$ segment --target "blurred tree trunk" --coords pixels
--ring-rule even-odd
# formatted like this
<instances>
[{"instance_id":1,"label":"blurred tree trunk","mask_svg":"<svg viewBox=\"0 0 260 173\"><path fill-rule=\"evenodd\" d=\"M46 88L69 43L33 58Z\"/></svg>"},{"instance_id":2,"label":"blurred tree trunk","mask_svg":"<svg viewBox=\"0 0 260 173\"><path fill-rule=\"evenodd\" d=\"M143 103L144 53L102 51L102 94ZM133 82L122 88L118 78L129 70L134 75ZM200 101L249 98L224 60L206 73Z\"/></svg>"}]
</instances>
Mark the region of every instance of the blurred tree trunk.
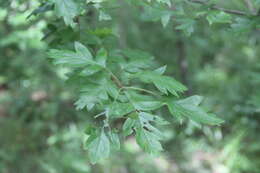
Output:
<instances>
[{"instance_id":1,"label":"blurred tree trunk","mask_svg":"<svg viewBox=\"0 0 260 173\"><path fill-rule=\"evenodd\" d=\"M192 87L191 89L190 83L188 77L188 63L186 53L185 45L183 40L181 39L183 38L179 38L176 43L177 53L178 58L177 61L178 65L180 69L180 75L181 81L182 81L184 85L185 85L190 89L187 91L187 95L191 95L192 93Z\"/></svg>"}]
</instances>

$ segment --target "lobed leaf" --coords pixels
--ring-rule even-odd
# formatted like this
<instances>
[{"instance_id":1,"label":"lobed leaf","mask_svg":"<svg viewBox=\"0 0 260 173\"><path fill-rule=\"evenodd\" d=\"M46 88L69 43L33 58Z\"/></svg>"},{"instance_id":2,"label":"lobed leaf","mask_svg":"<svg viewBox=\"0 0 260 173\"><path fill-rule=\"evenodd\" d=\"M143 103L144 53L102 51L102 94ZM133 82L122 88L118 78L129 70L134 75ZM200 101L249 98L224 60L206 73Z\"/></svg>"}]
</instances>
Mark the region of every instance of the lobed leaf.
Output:
<instances>
[{"instance_id":1,"label":"lobed leaf","mask_svg":"<svg viewBox=\"0 0 260 173\"><path fill-rule=\"evenodd\" d=\"M75 52L68 50L61 50L53 49L48 52L48 55L49 57L54 59L54 64L59 65L63 65L69 67L85 67L88 65L92 65L97 66L97 63L92 60L92 56L90 52L85 46L78 42L74 42L76 43L74 44L76 52Z\"/></svg>"},{"instance_id":2,"label":"lobed leaf","mask_svg":"<svg viewBox=\"0 0 260 173\"><path fill-rule=\"evenodd\" d=\"M167 76L163 76L154 71L143 71L145 72L136 73L138 74L134 75L144 82L149 83L153 83L162 93L167 94L168 94L169 91L172 95L178 96L178 92L182 92L188 89L184 86L184 85L172 78Z\"/></svg>"},{"instance_id":3,"label":"lobed leaf","mask_svg":"<svg viewBox=\"0 0 260 173\"><path fill-rule=\"evenodd\" d=\"M146 152L150 154L159 154L157 153L163 150L163 149L159 141L159 138L155 135L147 130L143 128L138 128L136 131L136 140L139 146Z\"/></svg>"},{"instance_id":4,"label":"lobed leaf","mask_svg":"<svg viewBox=\"0 0 260 173\"><path fill-rule=\"evenodd\" d=\"M200 96L193 96L177 101L168 101L167 104L170 111L172 115L174 115L178 120L182 120L184 116L196 122L197 123L203 123L213 125L217 125L224 122L224 121L213 114L208 113L198 106L202 99Z\"/></svg>"},{"instance_id":5,"label":"lobed leaf","mask_svg":"<svg viewBox=\"0 0 260 173\"><path fill-rule=\"evenodd\" d=\"M130 100L131 104L133 104L134 108L138 110L148 111L155 110L161 107L162 105L163 107L163 102L159 101L157 101L152 97L147 96L134 93L135 92L127 92L127 94Z\"/></svg>"},{"instance_id":6,"label":"lobed leaf","mask_svg":"<svg viewBox=\"0 0 260 173\"><path fill-rule=\"evenodd\" d=\"M58 17L62 17L63 18L66 25L68 25L73 26L74 22L73 19L80 13L79 9L80 9L76 1L72 0L55 0L55 11Z\"/></svg>"},{"instance_id":7,"label":"lobed leaf","mask_svg":"<svg viewBox=\"0 0 260 173\"><path fill-rule=\"evenodd\" d=\"M90 136L90 138L92 138L88 145L88 150L89 158L92 164L94 164L101 160L101 159L106 158L109 156L110 152L110 143L108 138L104 132L103 130L102 130L99 135Z\"/></svg>"}]
</instances>

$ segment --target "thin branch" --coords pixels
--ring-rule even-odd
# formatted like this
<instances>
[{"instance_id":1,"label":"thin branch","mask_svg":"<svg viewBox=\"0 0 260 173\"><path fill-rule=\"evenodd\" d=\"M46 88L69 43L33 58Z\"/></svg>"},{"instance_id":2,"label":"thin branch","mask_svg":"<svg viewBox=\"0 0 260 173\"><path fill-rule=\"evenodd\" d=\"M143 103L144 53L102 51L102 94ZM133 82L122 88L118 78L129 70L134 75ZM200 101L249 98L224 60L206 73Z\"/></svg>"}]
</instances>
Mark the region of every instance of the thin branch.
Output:
<instances>
[{"instance_id":1,"label":"thin branch","mask_svg":"<svg viewBox=\"0 0 260 173\"><path fill-rule=\"evenodd\" d=\"M223 12L236 15L245 16L257 16L254 14L248 14L247 12L241 11L236 10L228 9L223 8L216 5L212 5L214 6L208 7L211 9L223 11ZM206 1L200 0L189 0L190 2L204 5L208 5Z\"/></svg>"},{"instance_id":2,"label":"thin branch","mask_svg":"<svg viewBox=\"0 0 260 173\"><path fill-rule=\"evenodd\" d=\"M99 116L107 114L106 113L106 111L105 111L103 112L102 112L94 116L94 118L98 118Z\"/></svg>"},{"instance_id":3,"label":"thin branch","mask_svg":"<svg viewBox=\"0 0 260 173\"><path fill-rule=\"evenodd\" d=\"M110 73L112 81L116 84L118 88L123 88L124 87L122 83L121 82L113 72L107 68L102 66L97 63L95 64L97 65L104 69L109 73Z\"/></svg>"},{"instance_id":4,"label":"thin branch","mask_svg":"<svg viewBox=\"0 0 260 173\"><path fill-rule=\"evenodd\" d=\"M114 81L118 88L123 88L123 86L119 79L111 72L111 77L113 81Z\"/></svg>"}]
</instances>

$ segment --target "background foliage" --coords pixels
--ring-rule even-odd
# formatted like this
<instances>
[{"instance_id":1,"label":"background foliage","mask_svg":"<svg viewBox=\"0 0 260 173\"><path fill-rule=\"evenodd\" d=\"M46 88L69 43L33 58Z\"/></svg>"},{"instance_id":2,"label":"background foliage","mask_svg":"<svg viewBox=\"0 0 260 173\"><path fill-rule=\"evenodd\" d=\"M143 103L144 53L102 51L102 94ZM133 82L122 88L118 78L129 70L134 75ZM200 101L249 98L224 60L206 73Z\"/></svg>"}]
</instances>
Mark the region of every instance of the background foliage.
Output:
<instances>
[{"instance_id":1,"label":"background foliage","mask_svg":"<svg viewBox=\"0 0 260 173\"><path fill-rule=\"evenodd\" d=\"M1 0L0 15L0 142L0 172L9 173L48 172L52 173L69 172L135 172L139 173L176 172L184 173L195 172L233 173L260 172L259 164L260 140L258 136L260 99L259 84L259 23L258 10L260 4L258 0L247 1L186 1L178 0L174 1L160 0L151 2L134 0L116 1L88 0L86 6L86 1L61 0L45 1ZM205 97L202 106L204 110L209 110L226 121L220 126L209 126L186 120L181 123L164 107L155 113L171 123L158 127L165 136L161 142L164 150L159 156L153 157L143 152L137 144L134 137L130 136L121 141L121 150L112 152L109 158L95 165L90 164L89 154L84 148L87 136L84 132L87 127L95 122L94 116L101 112L100 107L90 111L85 110L77 111L74 104L81 95L79 91L86 81L79 80L73 68L80 68L75 61L71 71L71 62L61 61L55 63L65 63L65 66L53 66L53 59L46 58L51 54L50 49L75 51L74 47L75 41L83 43L90 51L94 59L102 46L108 53L108 60L116 56L115 62L129 71L134 72L147 67L153 69L167 65L166 74L182 82L189 90L184 93L186 97L199 94ZM118 73L118 69L112 65L112 71L119 75L123 83L127 84L130 77L128 73ZM126 63L117 56L120 51L128 58L132 59L135 63ZM134 84L146 89L153 90L153 86L134 81ZM122 126L123 121L120 119L114 122L114 126ZM101 57L98 61L102 67L105 61ZM88 70L82 72L83 76L90 73ZM148 76L138 76L146 81ZM141 147L150 153L149 148ZM152 79L155 80L156 75L152 74ZM155 58L151 64L151 57ZM83 105L77 104L79 108Z\"/></svg>"}]
</instances>

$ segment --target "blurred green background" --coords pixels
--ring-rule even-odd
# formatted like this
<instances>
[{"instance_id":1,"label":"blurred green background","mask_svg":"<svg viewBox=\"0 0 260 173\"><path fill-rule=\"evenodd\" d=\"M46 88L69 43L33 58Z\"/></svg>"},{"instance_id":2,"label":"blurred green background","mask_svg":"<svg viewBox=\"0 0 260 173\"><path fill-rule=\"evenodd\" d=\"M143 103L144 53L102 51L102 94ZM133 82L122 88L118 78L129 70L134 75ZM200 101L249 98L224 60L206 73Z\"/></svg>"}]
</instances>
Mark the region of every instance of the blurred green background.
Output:
<instances>
[{"instance_id":1,"label":"blurred green background","mask_svg":"<svg viewBox=\"0 0 260 173\"><path fill-rule=\"evenodd\" d=\"M73 31L60 39L52 38L42 39L46 34L49 20L53 14L49 12L39 17L26 18L39 4L38 0L32 1L15 0L11 1L0 0L0 35L0 173L9 173L106 173L260 173L260 167L260 70L260 52L259 31L249 32L243 35L238 35L234 32L230 33L224 24L209 25L206 21L198 21L193 34L189 37L169 25L165 29L158 23L146 21L144 16L139 16L135 8L128 8L126 4L113 15L117 17L117 23L112 25L112 31L118 31L122 35L118 44L122 47L138 48L150 52L155 56L158 63L162 65L167 64L167 73L174 76L185 84L190 89L187 95L197 94L205 96L204 106L208 108L225 120L224 124L218 127L201 126L188 122L180 124L170 119L173 123L162 130L168 135L163 144L165 151L158 157L152 157L142 151L131 137L126 140L121 150L100 164L92 165L88 162L87 154L82 145L85 138L84 133L84 126L92 114L85 111L76 111L73 105L77 97L75 86L67 84L65 75L66 69L54 67L46 57L46 50L54 44L65 44L70 41L79 39L95 42L95 38L90 38L87 31L80 29L80 35ZM111 31L108 27L97 31L99 36ZM70 32L69 27L56 34ZM234 9L232 2L224 4ZM116 36L106 38L112 41ZM239 2L237 8L242 7Z\"/></svg>"}]
</instances>

